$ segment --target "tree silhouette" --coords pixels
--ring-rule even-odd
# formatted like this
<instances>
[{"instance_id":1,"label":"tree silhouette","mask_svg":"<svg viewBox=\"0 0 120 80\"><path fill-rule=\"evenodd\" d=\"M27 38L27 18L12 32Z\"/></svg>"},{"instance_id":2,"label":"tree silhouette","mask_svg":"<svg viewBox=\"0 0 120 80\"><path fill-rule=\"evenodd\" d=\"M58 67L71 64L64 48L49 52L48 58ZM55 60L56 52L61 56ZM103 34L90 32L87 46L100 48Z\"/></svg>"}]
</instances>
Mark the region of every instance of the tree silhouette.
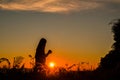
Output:
<instances>
[{"instance_id":1,"label":"tree silhouette","mask_svg":"<svg viewBox=\"0 0 120 80\"><path fill-rule=\"evenodd\" d=\"M108 70L106 69L112 69L118 66L119 64L120 66L120 19L118 19L118 20L112 23L113 24L112 29L113 34L114 32L114 41L115 41L112 47L113 48L103 59L102 57L100 63L99 68L104 70L104 69Z\"/></svg>"},{"instance_id":2,"label":"tree silhouette","mask_svg":"<svg viewBox=\"0 0 120 80\"><path fill-rule=\"evenodd\" d=\"M46 39L42 38L39 43L36 50L35 59L35 71L38 71L36 72L43 70L44 64L45 66L46 58L50 53L52 53L51 49L50 51L49 49L46 55L45 52L46 41L47 43Z\"/></svg>"},{"instance_id":3,"label":"tree silhouette","mask_svg":"<svg viewBox=\"0 0 120 80\"><path fill-rule=\"evenodd\" d=\"M120 51L120 19L115 23L114 24L112 28L112 32L114 33L114 37L115 43L113 45L113 49L116 50Z\"/></svg>"}]
</instances>

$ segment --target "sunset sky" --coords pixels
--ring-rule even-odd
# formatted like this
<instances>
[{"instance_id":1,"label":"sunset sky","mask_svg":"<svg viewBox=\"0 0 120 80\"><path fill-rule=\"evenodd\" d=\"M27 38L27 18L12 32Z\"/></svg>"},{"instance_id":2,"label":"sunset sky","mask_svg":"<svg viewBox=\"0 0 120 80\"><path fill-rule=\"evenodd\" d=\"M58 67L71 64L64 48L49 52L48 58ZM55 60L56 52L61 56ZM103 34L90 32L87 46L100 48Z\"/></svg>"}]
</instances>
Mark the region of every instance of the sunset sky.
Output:
<instances>
[{"instance_id":1,"label":"sunset sky","mask_svg":"<svg viewBox=\"0 0 120 80\"><path fill-rule=\"evenodd\" d=\"M89 62L91 66L92 65L95 65L99 63L101 57L104 57L108 52L110 50L113 43L113 35L111 31L111 27L109 24L112 20L120 18L120 0L0 0L0 57L5 57L12 60L14 56L24 56L26 61L28 59L28 55L30 54L34 56L35 55L35 51L39 41L43 37L47 39L46 49L46 53L50 48L53 52L47 59L49 60L47 62L53 61L54 62L59 66L63 65L67 63L69 64L83 62Z\"/></svg>"}]
</instances>

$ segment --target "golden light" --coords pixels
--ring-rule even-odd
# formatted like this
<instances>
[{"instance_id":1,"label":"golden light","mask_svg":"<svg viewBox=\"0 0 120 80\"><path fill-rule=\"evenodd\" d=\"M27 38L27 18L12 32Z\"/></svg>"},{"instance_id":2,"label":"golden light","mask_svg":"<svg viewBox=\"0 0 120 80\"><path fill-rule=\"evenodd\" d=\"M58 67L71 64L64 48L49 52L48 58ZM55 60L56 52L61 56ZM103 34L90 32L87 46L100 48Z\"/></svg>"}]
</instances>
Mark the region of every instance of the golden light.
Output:
<instances>
[{"instance_id":1,"label":"golden light","mask_svg":"<svg viewBox=\"0 0 120 80\"><path fill-rule=\"evenodd\" d=\"M49 65L50 68L54 68L55 67L55 63L54 62L50 62Z\"/></svg>"}]
</instances>

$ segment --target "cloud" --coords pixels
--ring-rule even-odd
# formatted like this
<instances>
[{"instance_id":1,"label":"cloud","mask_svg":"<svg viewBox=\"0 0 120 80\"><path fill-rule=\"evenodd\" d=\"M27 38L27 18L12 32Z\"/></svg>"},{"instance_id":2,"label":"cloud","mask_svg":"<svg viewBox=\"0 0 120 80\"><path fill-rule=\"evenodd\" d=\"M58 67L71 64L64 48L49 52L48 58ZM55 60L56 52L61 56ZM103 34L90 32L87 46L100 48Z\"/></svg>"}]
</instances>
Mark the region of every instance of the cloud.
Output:
<instances>
[{"instance_id":1,"label":"cloud","mask_svg":"<svg viewBox=\"0 0 120 80\"><path fill-rule=\"evenodd\" d=\"M120 12L120 0L108 0L110 1L107 0L105 1L101 1L101 3L105 6L103 7L111 12Z\"/></svg>"},{"instance_id":2,"label":"cloud","mask_svg":"<svg viewBox=\"0 0 120 80\"><path fill-rule=\"evenodd\" d=\"M107 1L103 0L0 0L0 9L7 10L12 10L27 11L31 11L44 12L59 13L67 13L71 12L80 11L86 10L95 9L102 6L105 6L106 4L110 6L109 7L113 4L111 3L120 3L120 0L105 0Z\"/></svg>"},{"instance_id":3,"label":"cloud","mask_svg":"<svg viewBox=\"0 0 120 80\"><path fill-rule=\"evenodd\" d=\"M31 11L46 12L56 12L61 13L66 12L79 11L84 10L93 9L99 6L96 2L93 2L81 0L1 0L0 3L0 7L1 9L10 10L16 10L27 11Z\"/></svg>"}]
</instances>

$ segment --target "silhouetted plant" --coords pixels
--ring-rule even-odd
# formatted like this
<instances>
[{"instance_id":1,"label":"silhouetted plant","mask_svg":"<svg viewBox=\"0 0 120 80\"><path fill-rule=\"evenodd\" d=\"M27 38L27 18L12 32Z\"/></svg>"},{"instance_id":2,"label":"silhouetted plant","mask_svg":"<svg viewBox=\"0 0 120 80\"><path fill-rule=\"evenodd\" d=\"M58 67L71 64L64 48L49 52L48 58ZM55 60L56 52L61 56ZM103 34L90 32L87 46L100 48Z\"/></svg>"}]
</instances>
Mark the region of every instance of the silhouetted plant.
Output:
<instances>
[{"instance_id":1,"label":"silhouetted plant","mask_svg":"<svg viewBox=\"0 0 120 80\"><path fill-rule=\"evenodd\" d=\"M70 65L72 66L67 67L67 70L69 70L73 68L73 67L77 65L75 64Z\"/></svg>"},{"instance_id":2,"label":"silhouetted plant","mask_svg":"<svg viewBox=\"0 0 120 80\"><path fill-rule=\"evenodd\" d=\"M113 45L114 50L116 50L120 51L120 19L118 19L118 21L114 23L113 27L112 28L112 32L114 33L114 37L115 43Z\"/></svg>"},{"instance_id":3,"label":"silhouetted plant","mask_svg":"<svg viewBox=\"0 0 120 80\"><path fill-rule=\"evenodd\" d=\"M14 56L13 68L17 68L15 69L20 68L20 66L24 58L25 57L19 56L15 57Z\"/></svg>"},{"instance_id":4,"label":"silhouetted plant","mask_svg":"<svg viewBox=\"0 0 120 80\"><path fill-rule=\"evenodd\" d=\"M112 23L113 24L112 29L113 34L114 32L114 40L115 42L112 47L113 49L103 58L101 58L101 62L100 63L99 68L104 69L111 69L115 68L119 63L120 65L120 19L118 19L118 20Z\"/></svg>"},{"instance_id":5,"label":"silhouetted plant","mask_svg":"<svg viewBox=\"0 0 120 80\"><path fill-rule=\"evenodd\" d=\"M28 55L30 59L30 64L32 67L32 69L35 65L34 59L35 59L32 55Z\"/></svg>"},{"instance_id":6,"label":"silhouetted plant","mask_svg":"<svg viewBox=\"0 0 120 80\"><path fill-rule=\"evenodd\" d=\"M6 61L8 64L8 68L10 68L10 61L6 58L0 58L0 63L4 61Z\"/></svg>"}]
</instances>

